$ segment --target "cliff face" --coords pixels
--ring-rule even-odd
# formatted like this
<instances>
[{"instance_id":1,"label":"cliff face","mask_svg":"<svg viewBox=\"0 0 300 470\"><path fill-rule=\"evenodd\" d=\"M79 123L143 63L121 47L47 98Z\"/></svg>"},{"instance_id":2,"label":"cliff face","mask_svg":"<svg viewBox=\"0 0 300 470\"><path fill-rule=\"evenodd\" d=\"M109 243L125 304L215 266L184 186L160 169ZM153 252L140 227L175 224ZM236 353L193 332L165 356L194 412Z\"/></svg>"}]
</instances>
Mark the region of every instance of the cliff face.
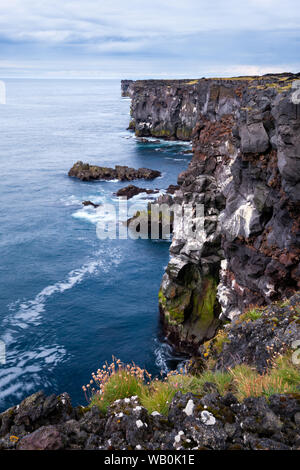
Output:
<instances>
[{"instance_id":1,"label":"cliff face","mask_svg":"<svg viewBox=\"0 0 300 470\"><path fill-rule=\"evenodd\" d=\"M197 242L184 236L180 230L175 228L170 250L171 259L164 275L159 295L160 308L167 336L180 349L195 351L204 340L212 337L222 318L233 318L252 304L265 305L276 299L287 298L300 288L300 233L300 106L295 103L295 80L300 79L299 75L284 74L230 79L208 79L179 81L140 81L130 83L132 102L132 127L138 135L185 139L192 138L194 154L188 169L177 178L180 189L174 194L174 201L181 204L204 204L205 238Z\"/></svg>"},{"instance_id":2,"label":"cliff face","mask_svg":"<svg viewBox=\"0 0 300 470\"><path fill-rule=\"evenodd\" d=\"M136 135L141 136L149 136L160 137L171 139L190 140L193 129L195 125L199 111L204 106L205 92L208 86L207 81L189 80L141 80L134 82L126 81L122 81L122 95L132 97L131 114L132 118L129 127L135 131Z\"/></svg>"}]
</instances>

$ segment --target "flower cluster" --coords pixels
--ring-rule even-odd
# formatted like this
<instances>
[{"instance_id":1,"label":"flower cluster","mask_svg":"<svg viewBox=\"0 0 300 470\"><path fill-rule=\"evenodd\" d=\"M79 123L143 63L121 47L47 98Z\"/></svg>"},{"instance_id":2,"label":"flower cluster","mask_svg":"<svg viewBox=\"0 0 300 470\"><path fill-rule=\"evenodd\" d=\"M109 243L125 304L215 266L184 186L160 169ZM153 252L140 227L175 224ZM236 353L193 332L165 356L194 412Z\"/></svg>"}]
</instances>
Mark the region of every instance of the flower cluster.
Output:
<instances>
[{"instance_id":1,"label":"flower cluster","mask_svg":"<svg viewBox=\"0 0 300 470\"><path fill-rule=\"evenodd\" d=\"M84 393L87 401L90 401L92 396L96 394L100 395L104 394L108 384L113 382L113 379L119 379L122 383L124 387L129 386L132 379L141 384L150 383L152 376L147 370L137 366L134 362L130 364L123 364L120 359L118 359L113 356L111 364L105 363L96 373L92 372L92 378L88 384L82 387ZM117 384L113 387L117 388Z\"/></svg>"}]
</instances>

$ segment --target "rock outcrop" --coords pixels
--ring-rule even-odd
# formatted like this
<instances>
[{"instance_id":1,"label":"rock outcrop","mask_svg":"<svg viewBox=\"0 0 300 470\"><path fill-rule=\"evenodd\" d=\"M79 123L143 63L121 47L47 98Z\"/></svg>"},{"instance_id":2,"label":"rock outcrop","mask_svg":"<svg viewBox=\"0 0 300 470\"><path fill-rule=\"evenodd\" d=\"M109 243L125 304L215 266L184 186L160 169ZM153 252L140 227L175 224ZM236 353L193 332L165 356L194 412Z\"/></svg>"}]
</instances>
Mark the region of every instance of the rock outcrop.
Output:
<instances>
[{"instance_id":1,"label":"rock outcrop","mask_svg":"<svg viewBox=\"0 0 300 470\"><path fill-rule=\"evenodd\" d=\"M127 83L122 82L123 93L132 98L131 109L131 120L129 126L130 129L134 130L136 135L140 137L147 137L151 136L173 140L177 139L186 140L190 140L193 129L196 123L197 118L200 108L205 104L201 100L201 95L198 91L198 80L141 80L131 83L127 87Z\"/></svg>"},{"instance_id":2,"label":"rock outcrop","mask_svg":"<svg viewBox=\"0 0 300 470\"><path fill-rule=\"evenodd\" d=\"M41 391L25 399L18 407L11 408L0 415L0 450L95 450L232 450L300 450L300 397L289 395L272 395L268 401L263 397L245 399L241 404L231 392L222 397L215 391L202 396L178 392L171 403L167 417L155 412L151 414L141 405L136 397L126 398L115 402L109 407L107 415L103 415L97 407L85 408L81 407L73 408L67 395L46 397Z\"/></svg>"},{"instance_id":3,"label":"rock outcrop","mask_svg":"<svg viewBox=\"0 0 300 470\"><path fill-rule=\"evenodd\" d=\"M188 169L177 177L180 189L174 192L174 202L183 205L204 205L204 235L202 241L187 237L175 224L172 244L170 248L171 259L164 275L159 295L160 310L167 338L180 349L196 353L203 340L212 338L221 320L239 315L252 304L267 305L274 300L288 298L300 287L300 119L299 101L293 100L295 82L300 79L300 75L281 74L258 77L241 77L230 79L209 79L177 81L139 81L131 83L132 113L131 127L138 136L152 136L193 140L194 155ZM190 224L196 223L195 214L190 213Z\"/></svg>"},{"instance_id":4,"label":"rock outcrop","mask_svg":"<svg viewBox=\"0 0 300 470\"><path fill-rule=\"evenodd\" d=\"M137 179L142 179L151 180L159 176L161 176L161 172L154 170L143 168L136 169L125 166L116 165L115 168L101 167L96 165L92 165L78 161L73 166L70 170L68 174L71 177L75 177L83 181L102 180L110 180L117 179L121 181L129 181Z\"/></svg>"},{"instance_id":5,"label":"rock outcrop","mask_svg":"<svg viewBox=\"0 0 300 470\"><path fill-rule=\"evenodd\" d=\"M225 371L238 365L245 364L250 366L261 374L266 373L272 366L275 358L284 356L289 352L293 351L295 364L299 364L300 326L300 291L284 302L278 301L268 306L254 308L247 312L234 318L232 322L226 324L217 334L214 338L204 343L200 348L200 355L191 361L191 366L195 360L200 368Z\"/></svg>"}]
</instances>

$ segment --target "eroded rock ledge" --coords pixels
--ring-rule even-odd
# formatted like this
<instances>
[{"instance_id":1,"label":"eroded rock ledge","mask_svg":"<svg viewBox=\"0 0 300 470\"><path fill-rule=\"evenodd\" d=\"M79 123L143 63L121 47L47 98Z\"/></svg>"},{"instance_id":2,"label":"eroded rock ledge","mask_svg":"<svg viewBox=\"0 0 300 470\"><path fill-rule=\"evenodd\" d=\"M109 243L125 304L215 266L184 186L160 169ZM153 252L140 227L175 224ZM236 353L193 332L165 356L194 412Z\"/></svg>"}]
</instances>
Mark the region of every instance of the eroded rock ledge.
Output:
<instances>
[{"instance_id":1,"label":"eroded rock ledge","mask_svg":"<svg viewBox=\"0 0 300 470\"><path fill-rule=\"evenodd\" d=\"M180 189L174 193L174 201L181 204L204 204L205 226L205 240L197 244L175 229L170 250L171 259L164 275L159 295L160 307L166 334L171 342L184 351L197 352L200 344L214 335L220 320L238 315L252 304L266 305L274 300L288 298L300 287L300 223L300 107L293 102L295 81L300 79L300 75L282 74L257 77L241 77L229 79L210 79L173 81L139 81L128 84L127 93L132 99L131 111L132 119L130 126L138 136L153 136L174 139L192 139L194 154L188 169L177 178Z\"/></svg>"},{"instance_id":2,"label":"eroded rock ledge","mask_svg":"<svg viewBox=\"0 0 300 470\"><path fill-rule=\"evenodd\" d=\"M83 181L100 180L108 180L117 179L121 181L129 181L137 179L142 179L151 180L159 176L161 176L161 172L145 168L134 169L127 166L116 165L115 168L105 167L101 167L96 165L92 165L78 161L73 166L69 171L68 175L79 179Z\"/></svg>"}]
</instances>

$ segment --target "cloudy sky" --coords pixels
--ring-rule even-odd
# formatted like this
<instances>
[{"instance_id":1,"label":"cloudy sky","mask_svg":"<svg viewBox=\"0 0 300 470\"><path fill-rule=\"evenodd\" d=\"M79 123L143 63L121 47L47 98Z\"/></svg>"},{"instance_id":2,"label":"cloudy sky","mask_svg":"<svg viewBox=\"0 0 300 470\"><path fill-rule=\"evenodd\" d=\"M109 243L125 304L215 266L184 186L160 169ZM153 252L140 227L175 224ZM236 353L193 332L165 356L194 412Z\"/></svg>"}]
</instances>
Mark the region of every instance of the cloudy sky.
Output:
<instances>
[{"instance_id":1,"label":"cloudy sky","mask_svg":"<svg viewBox=\"0 0 300 470\"><path fill-rule=\"evenodd\" d=\"M0 78L11 77L82 77L101 78L180 77L225 76L264 73L275 71L300 71L300 0L129 0L38 0L0 0Z\"/></svg>"}]
</instances>

